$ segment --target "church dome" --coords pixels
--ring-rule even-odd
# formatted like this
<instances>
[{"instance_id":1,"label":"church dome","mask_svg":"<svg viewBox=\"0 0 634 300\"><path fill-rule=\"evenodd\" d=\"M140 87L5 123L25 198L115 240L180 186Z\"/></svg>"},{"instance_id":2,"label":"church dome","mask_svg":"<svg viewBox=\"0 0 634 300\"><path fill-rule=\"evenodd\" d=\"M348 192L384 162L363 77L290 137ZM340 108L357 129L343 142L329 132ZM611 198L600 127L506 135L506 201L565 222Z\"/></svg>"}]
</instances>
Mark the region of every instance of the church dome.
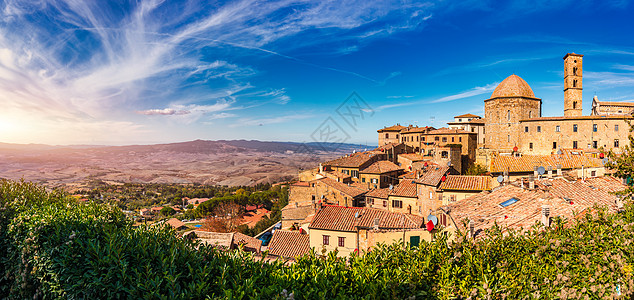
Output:
<instances>
[{"instance_id":1,"label":"church dome","mask_svg":"<svg viewBox=\"0 0 634 300\"><path fill-rule=\"evenodd\" d=\"M536 98L530 86L520 77L514 74L504 80L497 86L492 94L491 98L504 97L521 97Z\"/></svg>"}]
</instances>

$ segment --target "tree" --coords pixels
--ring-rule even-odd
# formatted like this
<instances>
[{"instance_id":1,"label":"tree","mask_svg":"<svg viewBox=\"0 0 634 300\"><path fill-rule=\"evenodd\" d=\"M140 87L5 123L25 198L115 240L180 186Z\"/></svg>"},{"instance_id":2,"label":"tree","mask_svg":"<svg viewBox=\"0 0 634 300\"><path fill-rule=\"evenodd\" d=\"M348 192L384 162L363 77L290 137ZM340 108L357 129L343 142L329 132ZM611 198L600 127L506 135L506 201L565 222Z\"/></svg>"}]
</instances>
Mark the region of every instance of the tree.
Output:
<instances>
[{"instance_id":1,"label":"tree","mask_svg":"<svg viewBox=\"0 0 634 300\"><path fill-rule=\"evenodd\" d=\"M607 156L608 162L604 165L609 169L615 171L613 176L626 179L627 188L622 191L614 193L621 196L625 199L631 199L634 194L634 176L634 138L631 133L634 131L634 126L628 119L624 119L630 127L630 133L628 137L630 143L621 148L621 153L616 153L611 150L606 153L602 147L600 152Z\"/></svg>"},{"instance_id":2,"label":"tree","mask_svg":"<svg viewBox=\"0 0 634 300\"><path fill-rule=\"evenodd\" d=\"M169 207L165 206L167 207L163 207L160 211L159 214L163 216L171 216L175 214L176 212L173 208Z\"/></svg>"},{"instance_id":3,"label":"tree","mask_svg":"<svg viewBox=\"0 0 634 300\"><path fill-rule=\"evenodd\" d=\"M474 164L471 164L467 170L466 169L465 175L482 175L486 173L487 171L486 167L483 166L477 163L472 163Z\"/></svg>"}]
</instances>

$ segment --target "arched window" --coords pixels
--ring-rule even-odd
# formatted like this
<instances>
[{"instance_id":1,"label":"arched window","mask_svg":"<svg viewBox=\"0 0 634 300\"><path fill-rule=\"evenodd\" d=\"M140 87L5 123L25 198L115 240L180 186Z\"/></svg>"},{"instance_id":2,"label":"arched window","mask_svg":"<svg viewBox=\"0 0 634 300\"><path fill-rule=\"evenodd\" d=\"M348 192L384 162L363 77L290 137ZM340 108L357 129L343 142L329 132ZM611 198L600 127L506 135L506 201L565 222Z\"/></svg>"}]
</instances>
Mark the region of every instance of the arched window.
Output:
<instances>
[{"instance_id":1,"label":"arched window","mask_svg":"<svg viewBox=\"0 0 634 300\"><path fill-rule=\"evenodd\" d=\"M529 118L532 118L532 111L529 111Z\"/></svg>"},{"instance_id":2,"label":"arched window","mask_svg":"<svg viewBox=\"0 0 634 300\"><path fill-rule=\"evenodd\" d=\"M509 120L510 122L511 118L511 114L510 110L507 110L507 120Z\"/></svg>"},{"instance_id":3,"label":"arched window","mask_svg":"<svg viewBox=\"0 0 634 300\"><path fill-rule=\"evenodd\" d=\"M573 87L576 87L577 85L577 80L573 80Z\"/></svg>"},{"instance_id":4,"label":"arched window","mask_svg":"<svg viewBox=\"0 0 634 300\"><path fill-rule=\"evenodd\" d=\"M577 107L577 102L575 101L573 101L573 109L576 109Z\"/></svg>"},{"instance_id":5,"label":"arched window","mask_svg":"<svg viewBox=\"0 0 634 300\"><path fill-rule=\"evenodd\" d=\"M577 67L573 67L573 75L577 75Z\"/></svg>"}]
</instances>

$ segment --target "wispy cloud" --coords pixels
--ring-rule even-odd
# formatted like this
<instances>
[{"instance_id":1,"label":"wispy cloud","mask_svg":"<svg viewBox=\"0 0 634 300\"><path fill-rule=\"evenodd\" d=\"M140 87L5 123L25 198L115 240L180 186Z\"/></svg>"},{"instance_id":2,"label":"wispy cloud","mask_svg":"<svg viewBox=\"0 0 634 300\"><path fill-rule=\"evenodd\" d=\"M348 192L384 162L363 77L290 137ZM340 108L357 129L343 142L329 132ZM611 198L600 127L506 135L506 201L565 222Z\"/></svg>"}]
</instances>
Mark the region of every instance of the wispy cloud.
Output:
<instances>
[{"instance_id":1,"label":"wispy cloud","mask_svg":"<svg viewBox=\"0 0 634 300\"><path fill-rule=\"evenodd\" d=\"M244 118L238 119L236 123L229 126L232 127L255 126L262 126L266 125L284 123L297 120L308 119L313 117L313 115L303 114L298 114L296 115L288 115L270 118L260 118L256 119L248 118Z\"/></svg>"},{"instance_id":2,"label":"wispy cloud","mask_svg":"<svg viewBox=\"0 0 634 300\"><path fill-rule=\"evenodd\" d=\"M492 92L499 83L495 82L484 86L478 87L480 86L455 94L446 96L436 99L423 99L412 101L389 104L379 106L374 110L381 111L387 109L406 106L419 105L448 102L454 101L476 96L483 94Z\"/></svg>"},{"instance_id":3,"label":"wispy cloud","mask_svg":"<svg viewBox=\"0 0 634 300\"><path fill-rule=\"evenodd\" d=\"M583 75L584 75L585 79L591 80L594 85L606 87L625 86L634 86L634 72L597 72L585 71Z\"/></svg>"}]
</instances>

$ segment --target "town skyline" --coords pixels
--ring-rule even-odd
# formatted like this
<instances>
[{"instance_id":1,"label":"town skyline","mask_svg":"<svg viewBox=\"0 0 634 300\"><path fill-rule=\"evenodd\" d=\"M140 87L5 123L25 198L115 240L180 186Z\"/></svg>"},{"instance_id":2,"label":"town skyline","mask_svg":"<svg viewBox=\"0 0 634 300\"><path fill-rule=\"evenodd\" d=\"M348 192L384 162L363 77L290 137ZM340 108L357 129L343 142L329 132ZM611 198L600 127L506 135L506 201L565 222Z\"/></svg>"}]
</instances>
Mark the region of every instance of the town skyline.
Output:
<instances>
[{"instance_id":1,"label":"town skyline","mask_svg":"<svg viewBox=\"0 0 634 300\"><path fill-rule=\"evenodd\" d=\"M630 2L583 3L567 1L538 4L502 3L462 4L441 2L360 4L355 2L333 3L304 3L233 1L212 6L194 2L179 4L142 1L137 4L111 4L59 2L36 5L13 2L3 2L0 47L0 98L4 107L0 112L0 142L21 143L118 145L164 143L200 139L214 140L251 139L275 141L318 142L312 135L330 116L350 133L343 142L375 145L377 129L394 124L444 127L456 115L471 113L484 117L484 102L503 79L514 73L524 79L543 102L543 116L563 116L563 55L572 52L584 54L584 78L583 115L590 115L591 98L596 94L600 100L634 101L634 44L625 37L633 24L627 16L633 10ZM340 119L336 109L354 92L367 104L365 118L351 126Z\"/></svg>"}]
</instances>

